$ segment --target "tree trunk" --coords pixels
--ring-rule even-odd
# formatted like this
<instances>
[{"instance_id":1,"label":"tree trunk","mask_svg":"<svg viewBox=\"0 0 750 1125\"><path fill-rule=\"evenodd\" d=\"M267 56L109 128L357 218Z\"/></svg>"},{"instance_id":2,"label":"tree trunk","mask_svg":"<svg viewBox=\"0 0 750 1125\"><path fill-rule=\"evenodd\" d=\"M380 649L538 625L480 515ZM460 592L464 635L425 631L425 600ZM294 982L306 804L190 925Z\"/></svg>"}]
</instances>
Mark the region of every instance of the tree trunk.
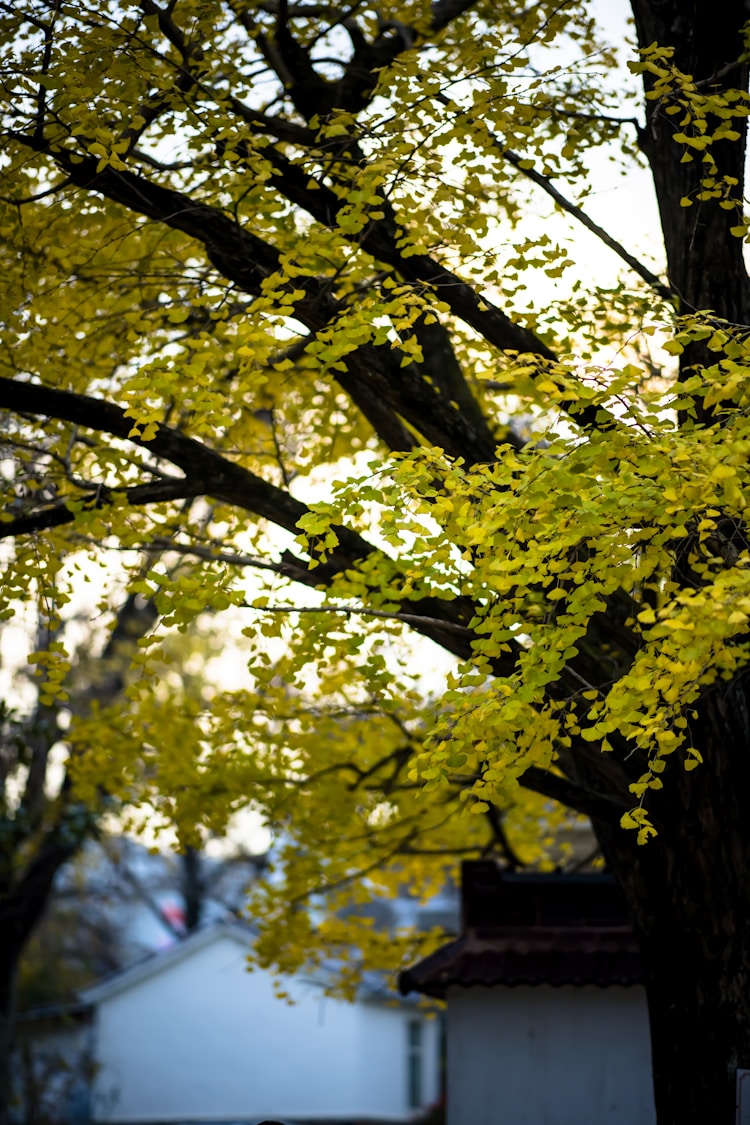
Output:
<instances>
[{"instance_id":1,"label":"tree trunk","mask_svg":"<svg viewBox=\"0 0 750 1125\"><path fill-rule=\"evenodd\" d=\"M79 848L83 838L77 840L74 829L62 815L60 821L49 830L22 875L10 885L0 883L0 1125L8 1125L10 1110L11 1086L11 1055L16 1004L16 984L20 962L28 940L41 919L49 901L55 877L60 868L72 858ZM89 822L80 813L78 819L82 825ZM66 813L75 815L76 807L72 806Z\"/></svg>"},{"instance_id":2,"label":"tree trunk","mask_svg":"<svg viewBox=\"0 0 750 1125\"><path fill-rule=\"evenodd\" d=\"M648 159L654 181L665 246L670 282L677 294L679 313L711 310L732 323L746 324L750 318L750 284L744 262L743 241L729 232L741 219L744 181L747 119L736 116L731 125L740 139L717 141L709 148L718 168L717 180L730 175L737 183L731 195L739 201L736 209L723 209L716 198L699 200L709 169L701 154L675 140L675 135L693 127L682 122L683 113L667 114L668 100L647 96L653 91L654 75L644 73L647 117L646 126L640 135L640 145ZM673 49L672 64L695 81L701 93L709 95L731 89L748 89L748 65L737 61L744 51L742 27L750 18L750 3L746 0L631 0L640 49L656 44ZM681 362L683 369L702 363L716 363L718 357L699 343L687 348ZM709 134L721 123L719 118L708 115ZM690 206L682 206L682 200L691 200ZM694 157L684 163L682 155Z\"/></svg>"},{"instance_id":3,"label":"tree trunk","mask_svg":"<svg viewBox=\"0 0 750 1125\"><path fill-rule=\"evenodd\" d=\"M740 672L731 684L721 683L708 691L691 723L690 740L703 754L704 764L687 773L675 754L664 774L664 789L649 795L649 808L660 835L641 848L615 824L595 823L595 830L610 867L625 891L642 953L649 1010L657 1125L734 1125L736 1070L750 1067L750 712L747 673ZM670 95L646 98L647 121L639 141L652 169L664 237L670 282L678 296L678 312L709 311L735 324L750 324L750 285L744 263L742 241L729 232L740 220L736 211L719 207L717 198L699 199L711 165L673 136L693 128L668 112ZM730 88L748 89L748 64L737 62L743 52L742 27L750 17L749 0L631 0L640 48L656 44L674 49L671 62L694 82L699 93L714 94ZM711 144L718 180L728 175L737 181L733 196L743 198L747 121L736 117L732 125L740 138ZM697 365L716 364L721 357L700 342L689 345L680 360L683 374ZM653 93L654 75L644 74L645 94ZM708 117L708 132L712 132L720 119ZM697 402L699 420L711 420Z\"/></svg>"},{"instance_id":4,"label":"tree trunk","mask_svg":"<svg viewBox=\"0 0 750 1125\"><path fill-rule=\"evenodd\" d=\"M650 804L660 835L639 848L632 835L611 824L594 824L602 849L627 898L642 953L650 1019L657 1125L734 1125L736 1068L750 1068L750 712L745 675L740 674L731 685L715 687L702 704L693 731L693 744L701 749L705 765L687 773L674 759L665 773L663 789Z\"/></svg>"},{"instance_id":5,"label":"tree trunk","mask_svg":"<svg viewBox=\"0 0 750 1125\"><path fill-rule=\"evenodd\" d=\"M15 1013L15 988L18 964L18 953L4 938L0 943L0 1125L8 1125L10 1118L10 1112L12 1092L11 1085L11 1052L13 1040L13 1029Z\"/></svg>"},{"instance_id":6,"label":"tree trunk","mask_svg":"<svg viewBox=\"0 0 750 1125\"><path fill-rule=\"evenodd\" d=\"M198 927L201 922L206 891L203 878L200 852L193 847L187 845L181 857L182 875L182 887L185 911L185 930L189 934Z\"/></svg>"}]
</instances>

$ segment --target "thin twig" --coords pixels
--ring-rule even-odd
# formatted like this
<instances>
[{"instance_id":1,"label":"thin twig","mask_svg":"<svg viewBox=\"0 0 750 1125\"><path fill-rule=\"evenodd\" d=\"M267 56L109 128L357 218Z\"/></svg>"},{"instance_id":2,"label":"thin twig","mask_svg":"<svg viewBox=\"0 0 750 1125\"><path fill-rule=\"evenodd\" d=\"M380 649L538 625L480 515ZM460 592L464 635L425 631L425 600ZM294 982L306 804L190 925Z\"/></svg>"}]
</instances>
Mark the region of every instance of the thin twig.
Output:
<instances>
[{"instance_id":1,"label":"thin twig","mask_svg":"<svg viewBox=\"0 0 750 1125\"><path fill-rule=\"evenodd\" d=\"M66 176L61 182L35 195L18 198L0 196L0 202L16 206L21 206L30 203L37 202L67 187L72 181Z\"/></svg>"},{"instance_id":2,"label":"thin twig","mask_svg":"<svg viewBox=\"0 0 750 1125\"><path fill-rule=\"evenodd\" d=\"M232 553L198 545L182 545L167 539L155 538L151 543L139 545L136 549L148 553L157 553L168 552L189 555L212 562L220 562L230 566L247 567L269 570L275 573L283 573L283 564L269 563L253 556ZM135 548L128 546L126 550L130 551Z\"/></svg>"},{"instance_id":3,"label":"thin twig","mask_svg":"<svg viewBox=\"0 0 750 1125\"><path fill-rule=\"evenodd\" d=\"M400 612L389 612L361 607L328 605L299 607L290 605L280 606L257 606L250 603L243 603L243 607L265 613L290 613L309 614L328 613L341 614L345 616L362 616L393 620L416 625L428 625L464 636L473 636L472 631L466 627L459 624L438 618Z\"/></svg>"},{"instance_id":4,"label":"thin twig","mask_svg":"<svg viewBox=\"0 0 750 1125\"><path fill-rule=\"evenodd\" d=\"M606 245L624 261L663 298L670 301L675 298L676 293L588 215L582 208L575 204L560 192L549 179L534 169L521 166L527 162L521 155L504 146L498 137L488 128L486 128L494 146L505 160L549 195L564 211L572 216ZM439 93L433 96L441 105L458 110L472 124L476 124L476 120L444 95Z\"/></svg>"}]
</instances>

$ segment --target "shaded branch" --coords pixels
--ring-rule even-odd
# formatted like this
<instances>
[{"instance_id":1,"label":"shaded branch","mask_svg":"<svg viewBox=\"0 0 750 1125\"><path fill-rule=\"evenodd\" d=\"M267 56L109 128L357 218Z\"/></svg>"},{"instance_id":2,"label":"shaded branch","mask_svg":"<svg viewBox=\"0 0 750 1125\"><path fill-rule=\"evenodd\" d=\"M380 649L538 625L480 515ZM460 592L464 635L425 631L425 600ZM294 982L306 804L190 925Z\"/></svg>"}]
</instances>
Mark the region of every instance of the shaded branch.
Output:
<instances>
[{"instance_id":1,"label":"shaded branch","mask_svg":"<svg viewBox=\"0 0 750 1125\"><path fill-rule=\"evenodd\" d=\"M339 614L346 617L373 617L382 619L400 621L408 624L421 626L430 625L436 626L447 632L453 632L464 637L474 637L473 631L458 623L405 612L389 612L363 607L330 605L310 606L277 605L260 607L244 602L244 607L262 613L295 614Z\"/></svg>"},{"instance_id":2,"label":"shaded branch","mask_svg":"<svg viewBox=\"0 0 750 1125\"><path fill-rule=\"evenodd\" d=\"M164 425L158 425L155 436L146 441L132 433L133 421L116 405L86 396L0 376L0 407L64 420L131 441L181 468L186 473L186 481L175 483L184 489L183 496L207 495L260 517L297 535L300 520L310 509L280 489L200 443ZM406 601L411 626L449 651L463 658L471 657L471 635L453 626L466 626L474 615L474 604L466 597L446 601L430 596ZM354 530L338 525L333 528L339 544L330 552L326 563L312 571L293 556L281 556L289 577L315 587L329 583L335 575L352 568L377 551ZM503 656L502 665L507 672L514 662ZM0 522L0 535L8 533ZM140 487L163 487L159 484Z\"/></svg>"},{"instance_id":3,"label":"shaded branch","mask_svg":"<svg viewBox=\"0 0 750 1125\"><path fill-rule=\"evenodd\" d=\"M224 277L252 296L260 292L263 281L282 267L278 251L218 209L196 201L181 192L162 186L130 171L105 168L97 172L97 162L86 155L73 160L68 150L51 150L22 134L13 134L21 143L44 152L69 173L73 183L87 191L94 191L130 209L186 233L204 246L209 261ZM470 464L494 459L497 440L484 422L480 429L475 418L451 407L449 400L423 378L418 365L400 366L400 360L389 348L364 345L347 358L346 371L336 373L336 379L391 449L409 450L415 443L402 422L403 418L430 442L445 449L451 456L463 456ZM482 310L482 301L472 288L427 258L405 258L407 280L419 275L420 283L439 288L441 296L470 324L473 309L486 329L485 336L499 347L538 352L543 346L498 310L486 317ZM323 329L345 311L345 305L331 294L329 280L310 277L297 279L302 295L295 300L294 316L314 332ZM313 205L316 194L325 197L323 221L335 223L335 210L342 204L325 185L318 192L307 189L308 177L279 154L273 155L296 178L286 197L296 203L298 193L311 204L312 217L320 218L320 209ZM401 262L401 254L395 251L391 240L389 244L395 261ZM415 270L414 261L421 262L424 268ZM379 246L367 247L370 252L377 253Z\"/></svg>"},{"instance_id":4,"label":"shaded branch","mask_svg":"<svg viewBox=\"0 0 750 1125\"><path fill-rule=\"evenodd\" d=\"M493 803L489 803L488 808L485 814L493 833L493 843L498 844L506 861L512 869L515 869L526 866L510 843L504 826L500 809Z\"/></svg>"},{"instance_id":5,"label":"shaded branch","mask_svg":"<svg viewBox=\"0 0 750 1125\"><path fill-rule=\"evenodd\" d=\"M74 805L66 808L55 826L47 833L18 881L11 891L0 895L0 929L7 954L18 956L43 911L50 894L56 874L76 853L93 826L94 818L83 806Z\"/></svg>"},{"instance_id":6,"label":"shaded branch","mask_svg":"<svg viewBox=\"0 0 750 1125\"><path fill-rule=\"evenodd\" d=\"M631 808L633 802L624 795L612 793L602 793L586 788L571 781L567 778L540 767L531 766L517 780L525 788L549 798L586 816L610 823L615 819L618 823L622 813Z\"/></svg>"},{"instance_id":7,"label":"shaded branch","mask_svg":"<svg viewBox=\"0 0 750 1125\"><path fill-rule=\"evenodd\" d=\"M78 503L72 508L64 501L50 505L38 511L7 522L0 521L0 539L31 534L72 523L83 513L104 509L124 500L131 506L136 506L185 498L201 494L202 489L196 484L185 479L146 484L119 489L100 487L95 497Z\"/></svg>"}]
</instances>

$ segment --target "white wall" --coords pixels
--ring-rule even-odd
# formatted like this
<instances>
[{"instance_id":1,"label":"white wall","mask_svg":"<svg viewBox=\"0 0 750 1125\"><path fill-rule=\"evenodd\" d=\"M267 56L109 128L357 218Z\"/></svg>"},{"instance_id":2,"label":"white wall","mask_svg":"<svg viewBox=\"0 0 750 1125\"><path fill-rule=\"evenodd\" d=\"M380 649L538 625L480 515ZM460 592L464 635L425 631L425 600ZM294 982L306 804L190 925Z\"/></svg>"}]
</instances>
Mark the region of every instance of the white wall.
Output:
<instances>
[{"instance_id":1,"label":"white wall","mask_svg":"<svg viewBox=\"0 0 750 1125\"><path fill-rule=\"evenodd\" d=\"M405 1096L406 1022L411 1012L370 1003L349 1004L323 996L319 986L297 979L288 989L298 1002L293 1007L276 998L269 973L246 971L244 946L226 935L155 974L99 1001L95 1051L102 1068L96 1082L96 1118L110 1122L217 1121L317 1117L404 1119L407 1115Z\"/></svg>"},{"instance_id":2,"label":"white wall","mask_svg":"<svg viewBox=\"0 0 750 1125\"><path fill-rule=\"evenodd\" d=\"M421 1044L421 1106L426 1107L435 1103L440 1095L439 1040L439 1023L437 1018L431 1018L417 1009L398 1012L398 1026L392 1009L368 1005L368 1010L363 1019L365 1062L362 1091L365 1106L381 1106L380 1113L404 1121L416 1111L409 1105L409 1092L407 1059L409 1054L408 1023L417 1019L422 1025ZM392 1075L395 1080L385 1081L385 1075ZM370 1109L367 1115L376 1116Z\"/></svg>"},{"instance_id":3,"label":"white wall","mask_svg":"<svg viewBox=\"0 0 750 1125\"><path fill-rule=\"evenodd\" d=\"M645 993L641 987L523 987L454 987L448 993L447 1049L448 1125L655 1125L651 1077L650 1044Z\"/></svg>"}]
</instances>

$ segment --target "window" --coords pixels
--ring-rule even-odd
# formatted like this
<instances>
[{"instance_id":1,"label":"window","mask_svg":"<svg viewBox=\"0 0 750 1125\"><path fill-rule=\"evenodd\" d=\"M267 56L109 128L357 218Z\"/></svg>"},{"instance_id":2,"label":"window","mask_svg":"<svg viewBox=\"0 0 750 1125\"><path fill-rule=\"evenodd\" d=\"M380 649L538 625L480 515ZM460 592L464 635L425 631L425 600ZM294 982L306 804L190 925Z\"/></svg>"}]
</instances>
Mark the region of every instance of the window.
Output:
<instances>
[{"instance_id":1,"label":"window","mask_svg":"<svg viewBox=\"0 0 750 1125\"><path fill-rule=\"evenodd\" d=\"M408 1105L410 1109L419 1109L423 1104L423 1023L420 1019L409 1020L407 1027L407 1079Z\"/></svg>"}]
</instances>

